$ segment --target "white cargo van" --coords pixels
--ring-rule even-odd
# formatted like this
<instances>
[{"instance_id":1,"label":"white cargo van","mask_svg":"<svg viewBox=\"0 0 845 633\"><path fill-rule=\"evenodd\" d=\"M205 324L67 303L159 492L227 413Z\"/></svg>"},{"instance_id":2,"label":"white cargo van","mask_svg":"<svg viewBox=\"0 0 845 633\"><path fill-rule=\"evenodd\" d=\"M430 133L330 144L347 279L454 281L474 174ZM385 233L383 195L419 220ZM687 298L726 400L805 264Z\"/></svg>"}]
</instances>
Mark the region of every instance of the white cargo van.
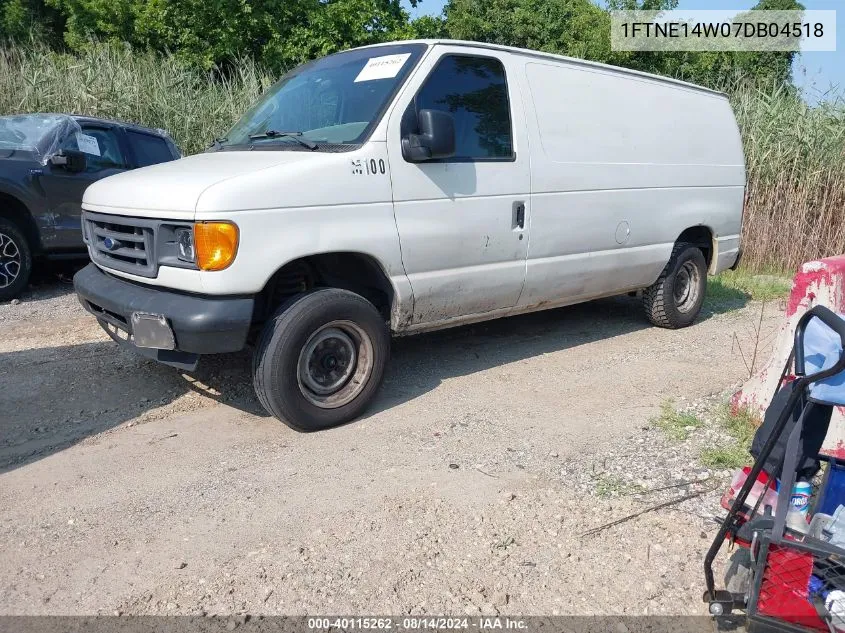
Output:
<instances>
[{"instance_id":1,"label":"white cargo van","mask_svg":"<svg viewBox=\"0 0 845 633\"><path fill-rule=\"evenodd\" d=\"M390 337L565 305L640 290L648 319L669 329L691 325L701 308L707 276L736 265L739 255L745 176L740 136L728 100L721 94L682 82L580 60L498 46L456 41L408 41L350 50L305 64L284 76L206 153L108 178L91 186L84 195L84 232L92 261L74 280L81 302L115 339L165 363L191 370L202 355L237 351L254 342L254 385L261 403L272 414L299 430L322 429L356 418L375 397L389 356Z\"/></svg>"}]
</instances>

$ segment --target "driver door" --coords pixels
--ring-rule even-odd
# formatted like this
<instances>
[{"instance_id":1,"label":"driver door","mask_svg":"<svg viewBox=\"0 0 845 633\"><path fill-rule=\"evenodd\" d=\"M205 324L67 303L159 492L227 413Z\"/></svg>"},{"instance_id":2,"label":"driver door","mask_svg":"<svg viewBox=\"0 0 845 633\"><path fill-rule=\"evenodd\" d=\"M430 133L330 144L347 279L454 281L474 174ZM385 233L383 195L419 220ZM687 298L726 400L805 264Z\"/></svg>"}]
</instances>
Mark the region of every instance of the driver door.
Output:
<instances>
[{"instance_id":1,"label":"driver door","mask_svg":"<svg viewBox=\"0 0 845 633\"><path fill-rule=\"evenodd\" d=\"M47 162L39 179L46 194L52 224L55 230L45 246L51 250L84 250L81 229L81 203L85 189L95 181L128 169L122 129L110 126L85 123L80 131L69 136L62 144L61 149L81 151L86 155L86 169L82 172L72 172L63 167Z\"/></svg>"},{"instance_id":2,"label":"driver door","mask_svg":"<svg viewBox=\"0 0 845 633\"><path fill-rule=\"evenodd\" d=\"M414 294L413 325L430 324L515 307L523 288L528 247L530 187L528 143L521 100L515 86L517 72L508 56L477 54L464 47L438 46L426 60L406 87L391 116L388 131L388 145L395 212L404 266ZM419 110L440 110L453 116L456 136L456 154L450 158L411 163L403 157L401 140L409 133L416 133Z\"/></svg>"}]
</instances>

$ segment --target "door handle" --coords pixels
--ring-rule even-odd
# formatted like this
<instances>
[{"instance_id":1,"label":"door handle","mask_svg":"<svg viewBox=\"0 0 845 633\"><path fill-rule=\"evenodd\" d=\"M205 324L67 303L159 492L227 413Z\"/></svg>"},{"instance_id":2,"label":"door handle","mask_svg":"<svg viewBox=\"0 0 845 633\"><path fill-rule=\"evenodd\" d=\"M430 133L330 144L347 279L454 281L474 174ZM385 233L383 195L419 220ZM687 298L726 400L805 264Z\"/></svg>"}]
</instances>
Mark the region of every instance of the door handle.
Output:
<instances>
[{"instance_id":1,"label":"door handle","mask_svg":"<svg viewBox=\"0 0 845 633\"><path fill-rule=\"evenodd\" d=\"M525 225L525 203L521 201L513 202L513 228L524 229Z\"/></svg>"}]
</instances>

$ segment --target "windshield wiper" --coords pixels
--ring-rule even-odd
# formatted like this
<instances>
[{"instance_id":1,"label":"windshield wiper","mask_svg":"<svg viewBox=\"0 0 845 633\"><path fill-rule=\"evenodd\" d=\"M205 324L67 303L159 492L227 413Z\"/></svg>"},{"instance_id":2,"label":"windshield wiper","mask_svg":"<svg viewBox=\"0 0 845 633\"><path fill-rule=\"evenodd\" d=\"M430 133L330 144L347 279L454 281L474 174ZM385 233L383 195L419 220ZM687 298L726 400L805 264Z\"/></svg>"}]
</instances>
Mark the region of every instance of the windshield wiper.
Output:
<instances>
[{"instance_id":1,"label":"windshield wiper","mask_svg":"<svg viewBox=\"0 0 845 633\"><path fill-rule=\"evenodd\" d=\"M290 138L311 150L314 150L318 148L317 144L307 139L303 138L304 133L300 131L294 132L284 132L270 129L262 133L248 135L251 140L279 138Z\"/></svg>"},{"instance_id":2,"label":"windshield wiper","mask_svg":"<svg viewBox=\"0 0 845 633\"><path fill-rule=\"evenodd\" d=\"M218 137L213 140L209 146L209 148L213 148L222 146L222 144L229 140L228 139L228 138L224 136L225 137Z\"/></svg>"}]
</instances>

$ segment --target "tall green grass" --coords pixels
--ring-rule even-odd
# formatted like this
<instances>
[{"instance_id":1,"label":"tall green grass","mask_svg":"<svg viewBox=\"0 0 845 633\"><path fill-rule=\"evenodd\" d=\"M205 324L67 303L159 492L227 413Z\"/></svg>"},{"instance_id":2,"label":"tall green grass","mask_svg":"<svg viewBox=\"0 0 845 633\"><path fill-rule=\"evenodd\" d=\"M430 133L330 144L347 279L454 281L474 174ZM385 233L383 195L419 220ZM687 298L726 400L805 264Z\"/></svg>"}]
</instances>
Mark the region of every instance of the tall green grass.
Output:
<instances>
[{"instance_id":1,"label":"tall green grass","mask_svg":"<svg viewBox=\"0 0 845 633\"><path fill-rule=\"evenodd\" d=\"M732 102L742 134L747 164L749 201L744 218L743 232L746 266L756 270L792 271L806 260L845 253L845 104L835 100L812 108L791 91L782 87L774 89L744 88L732 93Z\"/></svg>"},{"instance_id":2,"label":"tall green grass","mask_svg":"<svg viewBox=\"0 0 845 633\"><path fill-rule=\"evenodd\" d=\"M212 75L186 66L174 57L137 52L120 45L98 44L90 46L79 55L60 54L38 45L0 48L0 114L27 112L65 112L113 118L166 129L185 153L194 153L204 148L215 137L225 132L274 79L248 58L232 65L234 71L227 76Z\"/></svg>"},{"instance_id":3,"label":"tall green grass","mask_svg":"<svg viewBox=\"0 0 845 633\"><path fill-rule=\"evenodd\" d=\"M127 47L94 43L78 55L59 54L36 44L0 47L0 114L41 111L71 112L122 119L168 130L186 154L200 151L216 136L223 134L275 78L248 58L232 65L228 76L209 74L183 65L175 57L136 52ZM746 267L758 271L790 271L808 259L845 253L845 106L840 102L811 108L788 88L764 89L742 86L729 91L741 131L747 161L750 202L746 210L743 229Z\"/></svg>"}]
</instances>

